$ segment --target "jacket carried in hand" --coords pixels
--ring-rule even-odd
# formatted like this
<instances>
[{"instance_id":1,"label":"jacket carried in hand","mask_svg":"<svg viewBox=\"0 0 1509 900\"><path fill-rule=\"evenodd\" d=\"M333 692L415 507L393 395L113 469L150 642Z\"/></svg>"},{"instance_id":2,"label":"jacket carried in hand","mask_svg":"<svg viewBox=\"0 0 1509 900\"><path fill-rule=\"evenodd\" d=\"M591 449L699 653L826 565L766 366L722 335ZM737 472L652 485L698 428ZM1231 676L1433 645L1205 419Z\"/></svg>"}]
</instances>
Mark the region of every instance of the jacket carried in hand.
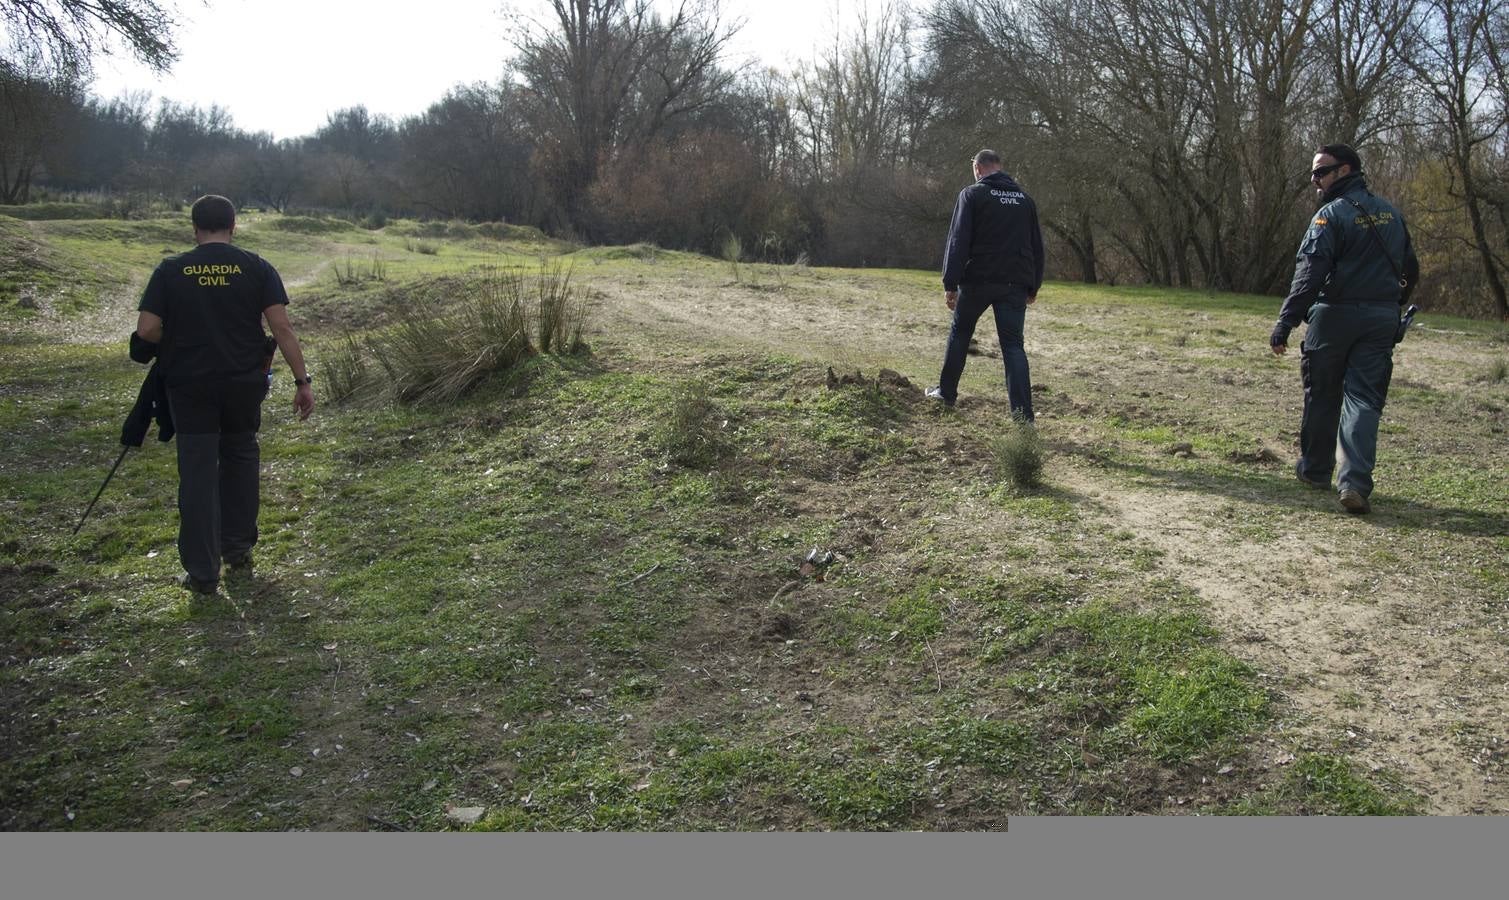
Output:
<instances>
[{"instance_id":1,"label":"jacket carried in hand","mask_svg":"<svg viewBox=\"0 0 1509 900\"><path fill-rule=\"evenodd\" d=\"M134 331L130 337L129 354L134 361L145 364L151 362L152 366L143 382L135 404L123 424L120 441L123 446L141 447L153 420L157 421L159 440L163 442L170 441L176 432L168 404L166 386L160 368L160 361L154 362L158 354L158 345L145 340Z\"/></svg>"}]
</instances>

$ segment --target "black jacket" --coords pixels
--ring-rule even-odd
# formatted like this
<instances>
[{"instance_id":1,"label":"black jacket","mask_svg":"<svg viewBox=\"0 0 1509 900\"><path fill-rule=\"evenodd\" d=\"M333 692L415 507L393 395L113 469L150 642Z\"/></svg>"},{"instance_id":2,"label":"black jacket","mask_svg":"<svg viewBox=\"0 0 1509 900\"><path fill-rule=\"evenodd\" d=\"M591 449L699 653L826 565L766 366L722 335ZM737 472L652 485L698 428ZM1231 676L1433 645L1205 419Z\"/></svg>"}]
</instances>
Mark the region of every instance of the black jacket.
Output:
<instances>
[{"instance_id":1,"label":"black jacket","mask_svg":"<svg viewBox=\"0 0 1509 900\"><path fill-rule=\"evenodd\" d=\"M1037 210L1034 202L1011 177L1003 172L994 172L961 191L956 202L944 258L943 281L945 290L955 290L962 284L1015 284L1023 286L1034 296L1040 288L1044 272L1044 250Z\"/></svg>"},{"instance_id":2,"label":"black jacket","mask_svg":"<svg viewBox=\"0 0 1509 900\"><path fill-rule=\"evenodd\" d=\"M158 425L159 441L166 442L173 438L175 431L167 399L166 384L162 376L159 362L153 363L142 385L136 402L123 424L120 441L123 446L141 447L151 423L155 419ZM133 332L130 339L130 355L133 360L144 364L150 362L157 356L158 346L141 338L137 333Z\"/></svg>"},{"instance_id":3,"label":"black jacket","mask_svg":"<svg viewBox=\"0 0 1509 900\"><path fill-rule=\"evenodd\" d=\"M1363 173L1355 173L1337 180L1328 190L1300 245L1294 278L1279 315L1280 326L1291 328L1306 320L1311 306L1316 302L1339 303L1366 301L1407 301L1419 279L1418 263L1403 216L1387 201L1369 192ZM1400 276L1408 283L1401 287Z\"/></svg>"}]
</instances>

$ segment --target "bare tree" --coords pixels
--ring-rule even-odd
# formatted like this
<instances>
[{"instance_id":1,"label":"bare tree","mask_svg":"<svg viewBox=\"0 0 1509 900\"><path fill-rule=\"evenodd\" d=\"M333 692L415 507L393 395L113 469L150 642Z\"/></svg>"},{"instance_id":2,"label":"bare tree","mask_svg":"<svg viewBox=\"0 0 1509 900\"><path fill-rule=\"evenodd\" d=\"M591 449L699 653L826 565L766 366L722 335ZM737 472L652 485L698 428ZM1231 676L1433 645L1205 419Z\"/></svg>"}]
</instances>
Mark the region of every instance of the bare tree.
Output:
<instances>
[{"instance_id":1,"label":"bare tree","mask_svg":"<svg viewBox=\"0 0 1509 900\"><path fill-rule=\"evenodd\" d=\"M178 53L171 35L177 24L170 6L158 0L0 0L0 19L18 58L33 60L57 72L71 76L88 76L92 56L110 53L116 44L123 45L131 55L157 71L166 71L176 60Z\"/></svg>"},{"instance_id":2,"label":"bare tree","mask_svg":"<svg viewBox=\"0 0 1509 900\"><path fill-rule=\"evenodd\" d=\"M478 85L457 86L421 114L404 121L400 127L403 155L400 168L404 197L418 209L447 217L495 220L531 220L535 212L529 156L533 149L520 116L518 87Z\"/></svg>"},{"instance_id":3,"label":"bare tree","mask_svg":"<svg viewBox=\"0 0 1509 900\"><path fill-rule=\"evenodd\" d=\"M1408 96L1410 89L1409 68L1401 62L1414 51L1405 34L1417 0L1325 0L1312 12L1315 81L1329 88L1306 100L1318 114L1307 135L1315 145L1337 141L1362 147L1389 131L1397 129L1409 122Z\"/></svg>"},{"instance_id":4,"label":"bare tree","mask_svg":"<svg viewBox=\"0 0 1509 900\"><path fill-rule=\"evenodd\" d=\"M531 95L540 156L550 174L568 222L580 229L590 229L585 200L602 164L622 147L640 144L661 132L669 122L705 106L732 78L716 65L737 26L723 24L717 0L682 0L662 17L648 0L551 0L552 21L548 24L524 20L518 32L516 70Z\"/></svg>"},{"instance_id":5,"label":"bare tree","mask_svg":"<svg viewBox=\"0 0 1509 900\"><path fill-rule=\"evenodd\" d=\"M254 137L255 145L246 152L243 162L247 192L250 197L281 213L287 212L295 199L305 187L308 173L302 142L296 139L273 140L267 134Z\"/></svg>"},{"instance_id":6,"label":"bare tree","mask_svg":"<svg viewBox=\"0 0 1509 900\"><path fill-rule=\"evenodd\" d=\"M1395 40L1398 46L1412 49L1401 57L1424 93L1427 122L1440 141L1454 181L1453 191L1462 203L1470 225L1472 248L1480 262L1491 304L1500 317L1509 319L1509 300L1505 286L1506 261L1497 255L1490 239L1488 216L1489 197L1484 192L1482 163L1484 156L1505 139L1506 123L1504 101L1495 94L1502 63L1495 32L1506 16L1506 0L1421 0Z\"/></svg>"},{"instance_id":7,"label":"bare tree","mask_svg":"<svg viewBox=\"0 0 1509 900\"><path fill-rule=\"evenodd\" d=\"M71 113L81 107L82 91L77 82L62 76L50 76L24 70L0 59L0 203L23 204L28 202L32 185L49 152L59 144Z\"/></svg>"},{"instance_id":8,"label":"bare tree","mask_svg":"<svg viewBox=\"0 0 1509 900\"><path fill-rule=\"evenodd\" d=\"M847 181L867 169L896 167L905 162L916 132L906 113L908 92L914 79L910 13L905 5L887 1L874 10L864 5L854 16L854 27L846 34L834 34L832 43L809 67L803 66L795 77L794 94L799 125L813 174Z\"/></svg>"}]
</instances>

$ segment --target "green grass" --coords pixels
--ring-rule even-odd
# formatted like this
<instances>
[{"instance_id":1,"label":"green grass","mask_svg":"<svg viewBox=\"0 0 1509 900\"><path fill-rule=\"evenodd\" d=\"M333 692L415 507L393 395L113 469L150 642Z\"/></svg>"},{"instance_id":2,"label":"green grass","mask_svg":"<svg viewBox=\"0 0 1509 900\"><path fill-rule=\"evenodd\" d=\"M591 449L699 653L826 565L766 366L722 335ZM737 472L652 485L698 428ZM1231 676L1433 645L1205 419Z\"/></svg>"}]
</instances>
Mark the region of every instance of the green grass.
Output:
<instances>
[{"instance_id":1,"label":"green grass","mask_svg":"<svg viewBox=\"0 0 1509 900\"><path fill-rule=\"evenodd\" d=\"M1375 779L1364 778L1344 757L1323 753L1309 753L1293 764L1282 784L1264 801L1246 802L1235 805L1228 811L1241 814L1270 814L1276 811L1275 802L1294 806L1305 815L1396 816L1419 815L1422 810L1422 799L1404 787L1393 777L1386 773Z\"/></svg>"},{"instance_id":2,"label":"green grass","mask_svg":"<svg viewBox=\"0 0 1509 900\"><path fill-rule=\"evenodd\" d=\"M1346 560L1349 545L1278 463L1241 456L1294 424L1274 399L1278 363L1223 355L1272 300L1053 286L1060 311L1042 333L1146 342L1170 373L1140 395L1103 384L1081 351L1034 367L1052 386L1039 403L1045 483L1029 493L1002 485L991 447L1010 422L992 400L1000 370L972 362L976 405L941 417L916 392L873 382L832 385L809 343L771 350L759 335L705 345L674 332L660 315L599 309L579 355L531 356L451 403L325 402L310 423L294 423L281 393L264 409L262 534L254 578L228 579L218 599L193 602L177 588L172 448L134 450L79 535L68 534L114 456L119 425L143 373L117 347L59 343L9 312L0 361L0 425L10 441L0 467L1 673L0 827L23 829L445 829L447 804L486 806L480 829L993 829L1019 813L1156 814L1176 795L1209 812L1370 814L1424 809L1398 778L1336 754L1307 754L1277 686L1237 656L1167 534L1216 529L1243 549L1284 548L1297 527ZM381 230L253 217L245 239L298 280L293 311L317 372L348 334L369 338L421 298L447 310L466 304L481 264L537 269L544 238L502 226L394 222ZM1496 447L1467 427L1500 393L1445 403L1405 389L1390 452L1433 463L1411 479L1380 480L1379 511L1366 525L1399 531L1358 551L1387 574L1442 580L1491 617L1506 577ZM37 222L37 259L74 255L91 275L78 306L149 271L174 223ZM728 263L643 246L577 250L575 275L589 291L648 281L637 303L674 284L724 286ZM783 292L750 292L757 302L795 303L809 289L906 327L923 274L807 270ZM1151 534L1117 517L1097 484L1197 498L1194 516ZM349 253L383 255L386 280L338 288L327 267ZM856 364L863 372L920 370L896 348ZM1443 427L1468 437L1473 453L1428 445ZM1263 763L1274 746L1300 758L1276 774ZM820 572L801 569L810 549L832 555ZM1221 359L1233 382L1208 393ZM404 241L435 242L437 254L404 251ZM1445 368L1423 373L1455 396ZM1188 460L1164 452L1178 441L1193 445Z\"/></svg>"}]
</instances>

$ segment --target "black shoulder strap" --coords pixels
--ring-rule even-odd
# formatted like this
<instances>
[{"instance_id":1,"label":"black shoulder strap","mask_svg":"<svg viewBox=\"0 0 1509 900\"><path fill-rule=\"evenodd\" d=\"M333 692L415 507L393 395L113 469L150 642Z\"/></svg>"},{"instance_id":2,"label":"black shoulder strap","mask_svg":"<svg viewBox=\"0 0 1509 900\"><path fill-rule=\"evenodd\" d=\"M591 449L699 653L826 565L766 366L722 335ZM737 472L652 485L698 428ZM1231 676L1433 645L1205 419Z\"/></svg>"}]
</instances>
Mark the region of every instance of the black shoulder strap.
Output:
<instances>
[{"instance_id":1,"label":"black shoulder strap","mask_svg":"<svg viewBox=\"0 0 1509 900\"><path fill-rule=\"evenodd\" d=\"M1376 220L1358 203L1350 197L1342 196L1346 201L1356 208L1361 215L1368 218L1368 228L1383 255L1389 261L1398 283L1401 288L1408 288L1408 283L1399 267L1378 234Z\"/></svg>"}]
</instances>

